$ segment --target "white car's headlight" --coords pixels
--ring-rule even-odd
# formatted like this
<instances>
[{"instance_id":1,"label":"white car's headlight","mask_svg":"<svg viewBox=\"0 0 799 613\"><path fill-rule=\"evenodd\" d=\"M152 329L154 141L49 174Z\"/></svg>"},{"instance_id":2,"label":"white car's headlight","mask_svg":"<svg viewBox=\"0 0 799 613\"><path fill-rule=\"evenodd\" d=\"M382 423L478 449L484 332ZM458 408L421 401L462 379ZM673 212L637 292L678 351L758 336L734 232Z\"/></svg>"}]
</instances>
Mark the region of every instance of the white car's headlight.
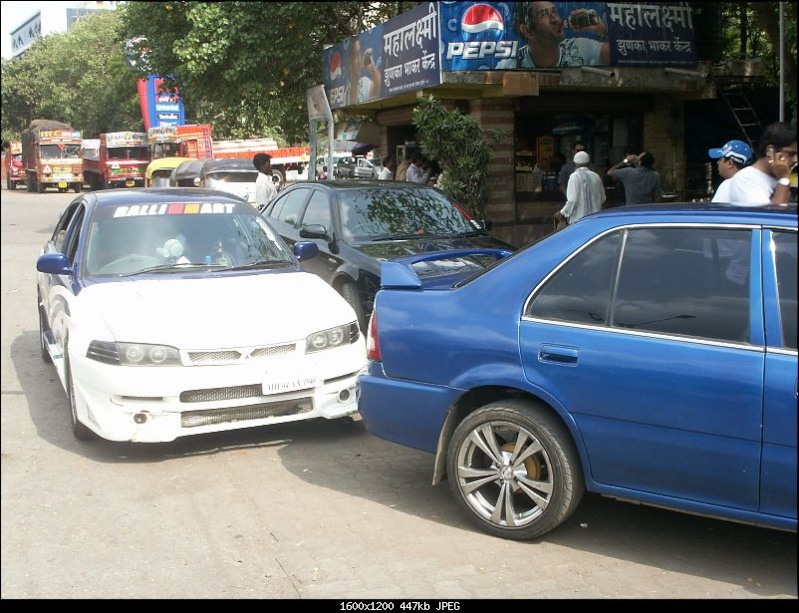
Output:
<instances>
[{"instance_id":1,"label":"white car's headlight","mask_svg":"<svg viewBox=\"0 0 799 613\"><path fill-rule=\"evenodd\" d=\"M306 338L306 353L312 353L351 344L357 340L360 334L357 321L349 324L314 333Z\"/></svg>"},{"instance_id":2,"label":"white car's headlight","mask_svg":"<svg viewBox=\"0 0 799 613\"><path fill-rule=\"evenodd\" d=\"M169 346L133 343L110 342L104 341L92 341L86 353L88 358L107 364L129 366L181 366L181 362L179 352L176 348Z\"/></svg>"}]
</instances>

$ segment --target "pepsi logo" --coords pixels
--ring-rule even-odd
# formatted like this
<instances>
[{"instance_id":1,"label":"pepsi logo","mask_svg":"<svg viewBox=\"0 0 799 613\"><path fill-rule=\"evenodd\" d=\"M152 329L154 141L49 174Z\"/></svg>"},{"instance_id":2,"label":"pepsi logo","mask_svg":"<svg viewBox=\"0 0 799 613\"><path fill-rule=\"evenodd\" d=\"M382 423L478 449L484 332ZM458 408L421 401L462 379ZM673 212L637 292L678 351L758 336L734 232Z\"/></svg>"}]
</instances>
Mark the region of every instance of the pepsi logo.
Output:
<instances>
[{"instance_id":1,"label":"pepsi logo","mask_svg":"<svg viewBox=\"0 0 799 613\"><path fill-rule=\"evenodd\" d=\"M488 30L504 30L504 24L501 14L496 9L489 5L483 4L475 4L466 11L461 20L461 27L463 32L473 34L484 32Z\"/></svg>"},{"instance_id":2,"label":"pepsi logo","mask_svg":"<svg viewBox=\"0 0 799 613\"><path fill-rule=\"evenodd\" d=\"M332 55L330 63L330 76L331 80L335 80L342 76L342 62L340 53L336 50Z\"/></svg>"}]
</instances>

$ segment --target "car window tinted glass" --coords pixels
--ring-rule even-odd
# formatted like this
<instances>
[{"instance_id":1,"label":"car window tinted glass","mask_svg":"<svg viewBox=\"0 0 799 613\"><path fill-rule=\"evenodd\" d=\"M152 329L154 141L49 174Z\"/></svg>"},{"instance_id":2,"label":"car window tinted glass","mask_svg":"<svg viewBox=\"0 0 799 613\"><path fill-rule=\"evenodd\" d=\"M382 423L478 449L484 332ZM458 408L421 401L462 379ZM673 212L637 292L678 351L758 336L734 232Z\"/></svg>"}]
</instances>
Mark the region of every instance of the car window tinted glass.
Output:
<instances>
[{"instance_id":1,"label":"car window tinted glass","mask_svg":"<svg viewBox=\"0 0 799 613\"><path fill-rule=\"evenodd\" d=\"M654 228L628 231L621 262L612 325L623 328L726 341L747 341L749 337L749 277L751 231L705 228Z\"/></svg>"},{"instance_id":2,"label":"car window tinted glass","mask_svg":"<svg viewBox=\"0 0 799 613\"><path fill-rule=\"evenodd\" d=\"M532 301L527 316L584 324L607 325L628 329L725 341L746 342L749 337L749 277L751 234L748 230L733 230L706 228L645 228L607 235L587 247L572 258L547 281Z\"/></svg>"},{"instance_id":3,"label":"car window tinted glass","mask_svg":"<svg viewBox=\"0 0 799 613\"><path fill-rule=\"evenodd\" d=\"M620 245L620 233L616 232L602 238L588 246L568 261L545 285L531 304L527 316L577 323L603 325L607 322L611 289Z\"/></svg>"},{"instance_id":4,"label":"car window tinted glass","mask_svg":"<svg viewBox=\"0 0 799 613\"><path fill-rule=\"evenodd\" d=\"M290 225L296 225L299 219L299 215L303 206L309 195L309 189L298 188L287 193L274 208L270 209L269 217L274 217Z\"/></svg>"},{"instance_id":5,"label":"car window tinted glass","mask_svg":"<svg viewBox=\"0 0 799 613\"><path fill-rule=\"evenodd\" d=\"M340 215L345 240L371 240L377 238L401 237L411 235L449 235L472 232L476 230L467 217L449 200L441 193L432 189L407 189L395 188L366 188L339 191Z\"/></svg>"},{"instance_id":6,"label":"car window tinted glass","mask_svg":"<svg viewBox=\"0 0 799 613\"><path fill-rule=\"evenodd\" d=\"M775 232L773 239L773 245L776 261L776 267L783 346L788 348L797 349L797 234L793 232Z\"/></svg>"},{"instance_id":7,"label":"car window tinted glass","mask_svg":"<svg viewBox=\"0 0 799 613\"><path fill-rule=\"evenodd\" d=\"M302 221L303 225L316 224L323 225L328 232L332 228L330 209L327 195L323 192L319 190L315 190L310 200Z\"/></svg>"},{"instance_id":8,"label":"car window tinted glass","mask_svg":"<svg viewBox=\"0 0 799 613\"><path fill-rule=\"evenodd\" d=\"M237 266L265 260L293 260L293 256L283 242L269 227L265 220L248 204L222 204L175 203L168 205L159 205L159 214L136 213L140 207L104 207L96 210L90 224L90 235L86 249L86 271L90 274L125 274L163 264L221 264Z\"/></svg>"}]
</instances>

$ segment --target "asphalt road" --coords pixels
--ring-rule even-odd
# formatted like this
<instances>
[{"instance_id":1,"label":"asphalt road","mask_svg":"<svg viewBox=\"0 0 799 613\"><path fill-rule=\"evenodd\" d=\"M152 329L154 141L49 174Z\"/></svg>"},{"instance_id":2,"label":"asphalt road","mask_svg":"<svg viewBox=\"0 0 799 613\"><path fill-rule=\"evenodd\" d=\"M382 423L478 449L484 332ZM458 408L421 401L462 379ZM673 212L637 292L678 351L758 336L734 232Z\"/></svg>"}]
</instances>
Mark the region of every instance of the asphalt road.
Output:
<instances>
[{"instance_id":1,"label":"asphalt road","mask_svg":"<svg viewBox=\"0 0 799 613\"><path fill-rule=\"evenodd\" d=\"M2 260L2 458L1 467L2 517L2 599L325 599L331 610L361 610L338 601L397 599L456 600L466 609L471 599L797 599L797 535L706 519L589 496L567 523L541 540L521 543L501 540L476 531L457 510L446 485L431 487L432 456L386 443L367 433L359 419L281 425L224 434L189 437L169 444L145 445L76 441L70 432L67 401L54 370L40 359L35 299L35 259L72 194L9 192L4 186L0 203Z\"/></svg>"}]
</instances>

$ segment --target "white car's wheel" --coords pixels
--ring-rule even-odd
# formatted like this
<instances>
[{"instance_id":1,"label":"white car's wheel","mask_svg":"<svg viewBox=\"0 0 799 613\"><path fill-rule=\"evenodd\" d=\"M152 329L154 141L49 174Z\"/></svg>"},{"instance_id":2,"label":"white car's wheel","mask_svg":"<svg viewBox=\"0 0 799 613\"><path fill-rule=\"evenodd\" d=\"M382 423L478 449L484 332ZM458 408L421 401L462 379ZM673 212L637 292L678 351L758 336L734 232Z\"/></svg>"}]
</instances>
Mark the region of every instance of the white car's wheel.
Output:
<instances>
[{"instance_id":1,"label":"white car's wheel","mask_svg":"<svg viewBox=\"0 0 799 613\"><path fill-rule=\"evenodd\" d=\"M71 372L69 361L66 357L69 353L66 344L64 348L65 358L65 373L67 385L67 391L70 408L70 419L72 432L76 439L83 441L93 440L97 437L94 432L82 423L79 418L77 412L77 404L73 378Z\"/></svg>"}]
</instances>

